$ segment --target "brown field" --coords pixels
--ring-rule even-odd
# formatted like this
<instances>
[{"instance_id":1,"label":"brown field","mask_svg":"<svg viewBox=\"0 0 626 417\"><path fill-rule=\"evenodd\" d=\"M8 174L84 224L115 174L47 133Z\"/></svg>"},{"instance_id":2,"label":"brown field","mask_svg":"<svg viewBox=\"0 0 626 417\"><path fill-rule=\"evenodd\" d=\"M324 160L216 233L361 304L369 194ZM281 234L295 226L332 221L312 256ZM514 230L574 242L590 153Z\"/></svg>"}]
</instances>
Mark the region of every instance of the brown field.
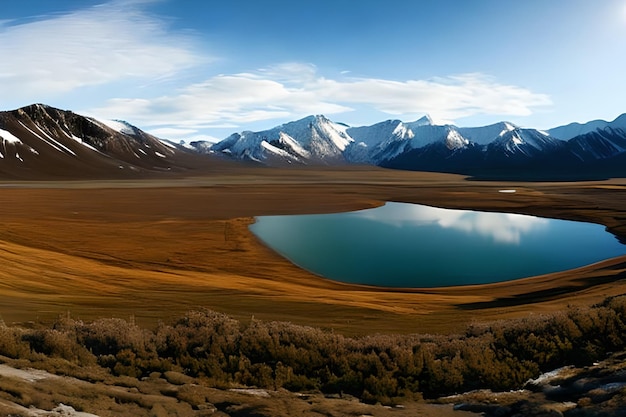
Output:
<instances>
[{"instance_id":1,"label":"brown field","mask_svg":"<svg viewBox=\"0 0 626 417\"><path fill-rule=\"evenodd\" d=\"M86 320L102 317L133 317L138 323L152 326L160 320L166 321L192 309L204 307L227 313L239 319L281 320L333 329L348 334L407 332L454 332L471 322L523 316L562 309L571 304L589 305L611 295L626 293L626 256L575 270L509 282L478 286L415 290L384 289L329 282L296 267L261 244L246 228L257 215L331 212L372 207L387 201L413 202L443 207L503 211L601 223L626 241L626 179L568 183L488 182L468 181L462 176L384 170L371 168L281 169L246 168L190 178L73 182L0 182L0 316L7 324L46 321L66 313ZM498 193L503 188L516 188L516 194Z\"/></svg>"}]
</instances>

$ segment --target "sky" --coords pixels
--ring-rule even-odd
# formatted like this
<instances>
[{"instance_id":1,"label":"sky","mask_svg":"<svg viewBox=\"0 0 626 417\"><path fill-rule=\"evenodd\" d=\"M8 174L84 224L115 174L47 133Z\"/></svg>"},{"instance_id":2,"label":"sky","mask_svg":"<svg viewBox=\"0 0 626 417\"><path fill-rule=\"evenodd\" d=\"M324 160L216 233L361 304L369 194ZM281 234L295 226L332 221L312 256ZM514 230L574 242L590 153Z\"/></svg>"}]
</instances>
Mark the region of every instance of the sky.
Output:
<instances>
[{"instance_id":1,"label":"sky","mask_svg":"<svg viewBox=\"0 0 626 417\"><path fill-rule=\"evenodd\" d=\"M427 114L437 123L453 123L459 126L481 126L505 120L523 127L546 129L573 122L601 119L610 121L626 111L626 0L140 0L26 0L3 2L0 11L0 110L10 110L38 102L99 118L124 120L160 137L175 140L220 140L240 130L261 130L314 114L323 114L334 121L356 126L369 125L388 119L414 121Z\"/></svg>"}]
</instances>

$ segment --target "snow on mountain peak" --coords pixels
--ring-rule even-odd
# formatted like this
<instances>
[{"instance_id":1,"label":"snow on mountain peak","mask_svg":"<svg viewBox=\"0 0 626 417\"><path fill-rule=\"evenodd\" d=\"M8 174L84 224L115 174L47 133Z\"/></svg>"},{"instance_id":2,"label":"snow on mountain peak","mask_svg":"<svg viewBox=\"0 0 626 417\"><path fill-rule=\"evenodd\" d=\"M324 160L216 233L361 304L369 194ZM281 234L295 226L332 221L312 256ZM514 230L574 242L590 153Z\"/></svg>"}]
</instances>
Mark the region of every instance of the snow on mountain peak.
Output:
<instances>
[{"instance_id":1,"label":"snow on mountain peak","mask_svg":"<svg viewBox=\"0 0 626 417\"><path fill-rule=\"evenodd\" d=\"M414 137L414 132L405 124L401 122L400 121L394 130L393 130L392 134L400 138L406 138L410 139Z\"/></svg>"},{"instance_id":2,"label":"snow on mountain peak","mask_svg":"<svg viewBox=\"0 0 626 417\"><path fill-rule=\"evenodd\" d=\"M447 148L451 150L458 149L464 147L470 142L462 136L458 131L454 129L450 129L446 137L445 143Z\"/></svg>"},{"instance_id":3,"label":"snow on mountain peak","mask_svg":"<svg viewBox=\"0 0 626 417\"><path fill-rule=\"evenodd\" d=\"M518 127L508 122L504 122L502 123L504 128L500 134L499 136L503 136L506 132L514 130Z\"/></svg>"},{"instance_id":4,"label":"snow on mountain peak","mask_svg":"<svg viewBox=\"0 0 626 417\"><path fill-rule=\"evenodd\" d=\"M348 127L342 124L338 124L331 121L323 116L316 116L316 120L318 123L320 129L333 143L339 150L343 152L346 148L353 140L346 132Z\"/></svg>"},{"instance_id":5,"label":"snow on mountain peak","mask_svg":"<svg viewBox=\"0 0 626 417\"><path fill-rule=\"evenodd\" d=\"M117 120L97 119L93 119L102 124L120 133L130 135L134 135L135 131L134 127L125 121Z\"/></svg>"},{"instance_id":6,"label":"snow on mountain peak","mask_svg":"<svg viewBox=\"0 0 626 417\"><path fill-rule=\"evenodd\" d=\"M429 125L433 125L434 123L431 117L427 114L425 115L416 121L412 122L411 125L416 126Z\"/></svg>"},{"instance_id":7,"label":"snow on mountain peak","mask_svg":"<svg viewBox=\"0 0 626 417\"><path fill-rule=\"evenodd\" d=\"M470 127L458 128L459 132L470 141L480 145L486 145L504 136L509 132L513 131L520 128L509 122L500 122L495 124L479 127Z\"/></svg>"},{"instance_id":8,"label":"snow on mountain peak","mask_svg":"<svg viewBox=\"0 0 626 417\"><path fill-rule=\"evenodd\" d=\"M343 159L343 153L353 140L347 132L348 126L333 122L322 115L312 115L305 118L287 123L265 131L235 133L224 140L212 146L211 150L218 152L228 153L236 157L261 161L268 158L304 162L309 159L320 161L339 159Z\"/></svg>"}]
</instances>

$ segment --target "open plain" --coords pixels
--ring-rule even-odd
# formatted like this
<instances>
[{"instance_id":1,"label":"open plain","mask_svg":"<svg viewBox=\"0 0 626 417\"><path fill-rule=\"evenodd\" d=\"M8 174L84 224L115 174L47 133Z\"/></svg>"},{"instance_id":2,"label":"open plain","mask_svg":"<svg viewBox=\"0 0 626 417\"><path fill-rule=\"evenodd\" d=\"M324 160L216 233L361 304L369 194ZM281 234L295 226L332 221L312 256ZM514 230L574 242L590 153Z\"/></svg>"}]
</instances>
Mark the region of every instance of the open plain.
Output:
<instances>
[{"instance_id":1,"label":"open plain","mask_svg":"<svg viewBox=\"0 0 626 417\"><path fill-rule=\"evenodd\" d=\"M350 335L370 333L447 333L462 330L468 323L524 316L559 310L571 305L589 305L614 295L626 293L626 256L573 270L497 284L431 289L391 289L342 284L320 278L291 264L261 243L248 229L256 215L322 213L360 209L380 205L387 201L410 202L442 207L512 212L603 224L620 239L626 241L626 179L572 182L499 182L473 181L457 175L386 170L367 167L333 168L226 168L222 171L194 177L165 177L137 180L112 180L0 183L0 314L5 323L49 322L64 313L86 320L104 317L132 318L146 327L178 316L192 309L207 308L223 312L239 319L283 320L333 330ZM500 193L501 189L515 189L516 193Z\"/></svg>"}]
</instances>

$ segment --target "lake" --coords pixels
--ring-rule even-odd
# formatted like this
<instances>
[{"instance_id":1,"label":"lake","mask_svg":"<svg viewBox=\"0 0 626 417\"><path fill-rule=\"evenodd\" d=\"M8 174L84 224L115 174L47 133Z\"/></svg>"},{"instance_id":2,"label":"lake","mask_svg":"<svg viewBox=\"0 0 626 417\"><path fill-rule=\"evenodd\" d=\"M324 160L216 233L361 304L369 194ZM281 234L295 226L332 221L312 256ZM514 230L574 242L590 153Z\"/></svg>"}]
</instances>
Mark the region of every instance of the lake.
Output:
<instances>
[{"instance_id":1,"label":"lake","mask_svg":"<svg viewBox=\"0 0 626 417\"><path fill-rule=\"evenodd\" d=\"M329 279L350 283L390 287L433 287L491 283L571 269L625 254L626 248L601 225L588 223L550 219L518 214L445 209L421 205L389 202L378 208L342 213L314 215L260 216L249 229L268 246L298 266Z\"/></svg>"}]
</instances>

